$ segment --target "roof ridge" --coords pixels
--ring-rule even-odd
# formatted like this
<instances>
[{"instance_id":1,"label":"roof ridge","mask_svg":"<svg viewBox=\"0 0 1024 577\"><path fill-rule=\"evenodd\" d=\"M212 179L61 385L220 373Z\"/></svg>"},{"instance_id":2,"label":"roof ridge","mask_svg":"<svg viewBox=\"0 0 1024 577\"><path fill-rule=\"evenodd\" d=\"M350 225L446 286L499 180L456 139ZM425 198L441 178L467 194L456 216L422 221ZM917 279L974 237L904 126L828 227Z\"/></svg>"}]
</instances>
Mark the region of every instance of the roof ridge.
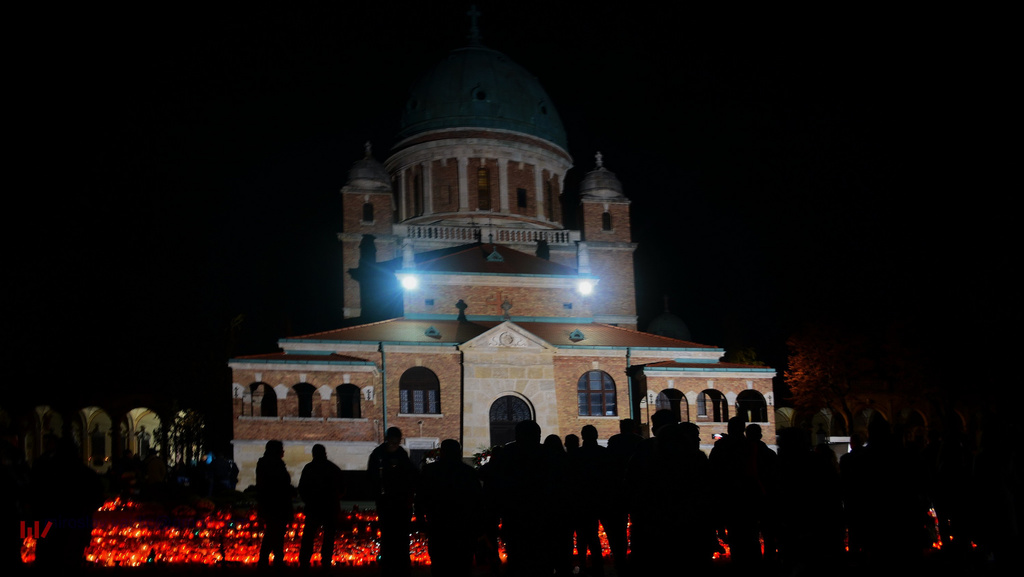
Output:
<instances>
[{"instance_id":1,"label":"roof ridge","mask_svg":"<svg viewBox=\"0 0 1024 577\"><path fill-rule=\"evenodd\" d=\"M639 334L673 342L681 342L704 347L716 348L721 349L722 347L691 341L673 338L646 332L635 329L630 329L605 323L597 323L595 322L591 324L604 326L627 332Z\"/></svg>"},{"instance_id":2,"label":"roof ridge","mask_svg":"<svg viewBox=\"0 0 1024 577\"><path fill-rule=\"evenodd\" d=\"M283 340L292 339L297 339L333 333L382 324L404 319L406 317L402 316L375 322L355 325L348 327L344 327L322 331L284 338Z\"/></svg>"},{"instance_id":3,"label":"roof ridge","mask_svg":"<svg viewBox=\"0 0 1024 577\"><path fill-rule=\"evenodd\" d=\"M456 255L464 253L483 246L483 243L477 242L477 243L469 245L464 249L456 251L432 258L428 260L421 261L416 263L418 265L426 264L450 257Z\"/></svg>"}]
</instances>

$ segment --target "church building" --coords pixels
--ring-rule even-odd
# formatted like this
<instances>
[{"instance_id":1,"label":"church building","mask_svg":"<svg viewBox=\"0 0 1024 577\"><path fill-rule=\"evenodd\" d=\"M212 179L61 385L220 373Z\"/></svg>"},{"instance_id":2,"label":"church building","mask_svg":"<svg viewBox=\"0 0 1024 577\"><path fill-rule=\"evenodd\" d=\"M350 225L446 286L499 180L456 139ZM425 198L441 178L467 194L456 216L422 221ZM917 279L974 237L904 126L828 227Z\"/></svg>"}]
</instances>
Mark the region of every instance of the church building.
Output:
<instances>
[{"instance_id":1,"label":"church building","mask_svg":"<svg viewBox=\"0 0 1024 577\"><path fill-rule=\"evenodd\" d=\"M537 79L503 54L484 46L474 26L467 46L454 50L412 87L395 144L382 164L367 143L364 157L353 164L344 187L340 239L344 262L344 317L367 322L326 332L280 339L280 351L231 359L234 457L241 470L240 487L253 483L255 465L269 439L283 440L289 469L296 478L314 443L325 444L330 458L345 470L361 470L388 427L398 426L415 463L444 439L459 439L467 456L512 440L515 422L536 419L544 436L578 434L585 424L597 427L602 442L619 431L619 419L633 418L645 426L654 412L664 407L701 428L701 442L709 448L716 434L724 433L727 419L738 414L763 426L767 440L774 437L773 368L721 363L724 349L637 330L630 203L620 182L598 152L579 189L579 231L563 227L563 183L573 164L560 116Z\"/></svg>"}]
</instances>

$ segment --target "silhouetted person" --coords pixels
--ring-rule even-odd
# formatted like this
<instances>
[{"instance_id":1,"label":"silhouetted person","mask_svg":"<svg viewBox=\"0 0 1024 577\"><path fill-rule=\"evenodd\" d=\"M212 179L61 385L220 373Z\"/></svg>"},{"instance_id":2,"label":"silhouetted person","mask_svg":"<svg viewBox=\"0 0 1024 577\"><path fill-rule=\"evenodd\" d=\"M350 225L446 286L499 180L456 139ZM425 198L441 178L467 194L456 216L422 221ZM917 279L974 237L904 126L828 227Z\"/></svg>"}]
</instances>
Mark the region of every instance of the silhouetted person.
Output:
<instances>
[{"instance_id":1,"label":"silhouetted person","mask_svg":"<svg viewBox=\"0 0 1024 577\"><path fill-rule=\"evenodd\" d=\"M1012 431L1007 423L995 422L985 422L982 428L975 459L973 500L975 516L972 533L981 554L993 571L1002 571L1016 563L1019 548L1021 492L1021 479L1019 447L1020 437Z\"/></svg>"},{"instance_id":2,"label":"silhouetted person","mask_svg":"<svg viewBox=\"0 0 1024 577\"><path fill-rule=\"evenodd\" d=\"M381 535L380 550L382 575L404 577L410 572L409 538L411 530L411 518L416 479L416 469L405 450L401 447L402 431L396 427L389 427L385 433L385 442L373 450L368 460L367 470L375 490L377 511Z\"/></svg>"},{"instance_id":3,"label":"silhouetted person","mask_svg":"<svg viewBox=\"0 0 1024 577\"><path fill-rule=\"evenodd\" d=\"M967 554L970 550L970 544L973 539L971 517L973 487L971 481L971 474L974 467L974 461L972 453L964 435L958 431L951 430L939 441L930 485L931 496L939 522L939 529L942 541L943 551L952 551L958 554Z\"/></svg>"},{"instance_id":4,"label":"silhouetted person","mask_svg":"<svg viewBox=\"0 0 1024 577\"><path fill-rule=\"evenodd\" d=\"M431 566L431 574L440 577L470 577L472 573L474 549L477 539L482 533L483 507L483 491L476 471L462 461L462 448L457 440L447 439L441 443L439 459L425 466L422 471L416 497L416 514L425 522Z\"/></svg>"},{"instance_id":5,"label":"silhouetted person","mask_svg":"<svg viewBox=\"0 0 1024 577\"><path fill-rule=\"evenodd\" d=\"M620 576L627 572L627 530L630 501L628 496L632 490L626 481L627 466L639 446L644 440L636 431L635 420L626 418L619 421L619 433L609 438L607 445L609 468L607 479L609 490L605 497L609 509L606 519L602 519L608 540L616 571Z\"/></svg>"},{"instance_id":6,"label":"silhouetted person","mask_svg":"<svg viewBox=\"0 0 1024 577\"><path fill-rule=\"evenodd\" d=\"M678 519L681 512L676 510L685 500L663 497L677 494L677 483L682 473L679 455L682 444L680 436L674 433L675 418L670 410L658 410L651 418L654 437L646 440L639 446L628 466L627 477L634 498L631 515L631 545L630 572L635 575L647 575L667 571L670 565L668 558L677 546L678 536L674 533L678 526L667 522L671 519Z\"/></svg>"},{"instance_id":7,"label":"silhouetted person","mask_svg":"<svg viewBox=\"0 0 1024 577\"><path fill-rule=\"evenodd\" d=\"M220 493L234 490L237 483L238 469L236 464L231 460L225 457L223 453L217 452L209 466L212 482L213 493Z\"/></svg>"},{"instance_id":8,"label":"silhouetted person","mask_svg":"<svg viewBox=\"0 0 1024 577\"><path fill-rule=\"evenodd\" d=\"M264 455L258 460L256 470L257 513L264 532L259 554L258 566L264 568L270 565L270 555L274 557L273 563L274 567L285 567L284 551L284 537L288 524L292 521L294 514L292 503L292 497L294 493L290 475L283 460L284 452L283 442L276 440L271 440L266 443Z\"/></svg>"},{"instance_id":9,"label":"silhouetted person","mask_svg":"<svg viewBox=\"0 0 1024 577\"><path fill-rule=\"evenodd\" d=\"M824 567L833 567L842 561L843 542L842 503L838 477L831 463L812 452L810 431L794 428L778 431L779 463L778 502L784 504L785 512L779 519L779 561L786 574L802 574L819 571Z\"/></svg>"},{"instance_id":10,"label":"silhouetted person","mask_svg":"<svg viewBox=\"0 0 1024 577\"><path fill-rule=\"evenodd\" d=\"M668 532L669 538L675 537L679 542L662 541L662 546L668 548L679 566L687 568L687 574L691 576L707 575L711 570L713 555L719 545L712 513L715 501L698 497L690 498L683 497L700 495L703 488L713 485L708 457L700 448L700 429L696 424L685 422L671 425L667 433L668 439L679 444L676 457L679 461L678 476L674 480L679 498L673 509L677 517L663 520L670 528L679 527Z\"/></svg>"},{"instance_id":11,"label":"silhouetted person","mask_svg":"<svg viewBox=\"0 0 1024 577\"><path fill-rule=\"evenodd\" d=\"M569 434L565 436L564 443L566 454L572 457L574 452L580 448L580 439L578 435L573 434Z\"/></svg>"},{"instance_id":12,"label":"silhouetted person","mask_svg":"<svg viewBox=\"0 0 1024 577\"><path fill-rule=\"evenodd\" d=\"M150 448L148 454L142 462L143 482L142 492L151 498L159 500L167 496L168 467L160 451Z\"/></svg>"},{"instance_id":13,"label":"silhouetted person","mask_svg":"<svg viewBox=\"0 0 1024 577\"><path fill-rule=\"evenodd\" d=\"M60 439L54 452L36 461L32 472L33 508L33 521L40 520L40 529L44 531L46 523L53 523L45 537L37 539L36 566L58 569L70 569L80 567L84 561L84 552L91 538L93 514L103 501L103 487L99 476L90 468L84 464L77 448L70 440Z\"/></svg>"},{"instance_id":14,"label":"silhouetted person","mask_svg":"<svg viewBox=\"0 0 1024 577\"><path fill-rule=\"evenodd\" d=\"M875 418L869 423L868 438L864 461L863 503L867 525L865 529L864 550L871 564L876 567L890 567L905 568L917 560L923 551L927 506L924 500L922 480L915 477L919 470L916 464L902 447L901 440L893 435L888 422L881 418Z\"/></svg>"},{"instance_id":15,"label":"silhouetted person","mask_svg":"<svg viewBox=\"0 0 1024 577\"><path fill-rule=\"evenodd\" d=\"M856 563L863 555L863 546L865 527L864 485L866 481L863 462L866 450L862 433L854 432L850 438L850 450L840 458L840 477L844 508L844 518L847 528L847 536L848 556Z\"/></svg>"},{"instance_id":16,"label":"silhouetted person","mask_svg":"<svg viewBox=\"0 0 1024 577\"><path fill-rule=\"evenodd\" d=\"M604 574L603 552L599 536L599 524L607 515L609 508L606 504L607 492L606 480L610 469L607 449L598 444L598 430L592 425L586 425L581 429L582 445L570 461L575 520L574 527L576 534L577 564L582 572L587 572L588 550L590 555L590 575L599 576Z\"/></svg>"},{"instance_id":17,"label":"silhouetted person","mask_svg":"<svg viewBox=\"0 0 1024 577\"><path fill-rule=\"evenodd\" d=\"M490 459L479 467L479 477L483 485L482 526L482 538L477 555L478 563L489 567L492 574L497 575L501 572L502 564L499 552L498 539L499 535L501 492L501 482L498 472L498 467L504 447L499 445L492 448Z\"/></svg>"},{"instance_id":18,"label":"silhouetted person","mask_svg":"<svg viewBox=\"0 0 1024 577\"><path fill-rule=\"evenodd\" d=\"M753 510L757 526L760 530L764 546L763 556L765 561L773 564L776 560L777 538L776 522L778 515L784 514L775 497L779 472L778 455L767 446L762 440L762 430L758 424L753 423L746 426L745 435L748 443L748 447L756 464L757 492L756 499L749 504Z\"/></svg>"},{"instance_id":19,"label":"silhouetted person","mask_svg":"<svg viewBox=\"0 0 1024 577\"><path fill-rule=\"evenodd\" d=\"M18 434L12 427L5 427L0 439L0 524L0 567L16 568L21 566L21 548L22 544L20 522L32 520L28 498L31 479L29 470Z\"/></svg>"},{"instance_id":20,"label":"silhouetted person","mask_svg":"<svg viewBox=\"0 0 1024 577\"><path fill-rule=\"evenodd\" d=\"M571 574L573 558L573 494L569 479L569 465L568 456L559 436L552 434L544 438L543 449L547 475L541 479L545 486L544 493L547 498L547 505L542 511L546 517L540 528L548 534L545 540L548 566L559 576Z\"/></svg>"},{"instance_id":21,"label":"silhouetted person","mask_svg":"<svg viewBox=\"0 0 1024 577\"><path fill-rule=\"evenodd\" d=\"M328 568L332 563L337 525L341 512L340 500L343 492L342 473L339 467L328 459L324 445L316 443L311 449L312 461L303 467L298 488L299 495L304 503L305 524L301 542L299 560L302 567L310 566L316 537L322 530L321 565Z\"/></svg>"},{"instance_id":22,"label":"silhouetted person","mask_svg":"<svg viewBox=\"0 0 1024 577\"><path fill-rule=\"evenodd\" d=\"M716 442L709 456L709 461L716 484L728 498L723 499L720 508L720 526L724 526L727 534L722 536L729 544L732 562L741 567L749 567L760 559L760 551L755 503L762 499L756 469L756 459L744 434L745 422L742 417L729 418L727 428L728 434Z\"/></svg>"},{"instance_id":23,"label":"silhouetted person","mask_svg":"<svg viewBox=\"0 0 1024 577\"><path fill-rule=\"evenodd\" d=\"M546 565L546 546L544 525L547 521L549 497L545 492L545 480L548 476L547 465L540 442L541 432L539 425L535 421L527 420L515 424L515 441L506 445L499 460L496 460L502 532L506 545L509 575L517 577L532 577L551 574L551 568Z\"/></svg>"}]
</instances>

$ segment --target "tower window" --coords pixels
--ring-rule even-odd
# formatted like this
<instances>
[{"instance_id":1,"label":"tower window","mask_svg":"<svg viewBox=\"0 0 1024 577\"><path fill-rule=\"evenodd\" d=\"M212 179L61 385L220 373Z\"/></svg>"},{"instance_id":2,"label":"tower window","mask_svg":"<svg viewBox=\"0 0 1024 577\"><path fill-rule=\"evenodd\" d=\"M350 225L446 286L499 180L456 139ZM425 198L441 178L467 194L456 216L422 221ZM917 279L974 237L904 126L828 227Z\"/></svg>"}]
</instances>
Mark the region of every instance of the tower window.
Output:
<instances>
[{"instance_id":1,"label":"tower window","mask_svg":"<svg viewBox=\"0 0 1024 577\"><path fill-rule=\"evenodd\" d=\"M478 210L491 210L491 202L490 185L489 172L487 168L480 168L477 172L478 204Z\"/></svg>"},{"instance_id":2,"label":"tower window","mask_svg":"<svg viewBox=\"0 0 1024 577\"><path fill-rule=\"evenodd\" d=\"M602 215L602 231L612 231L612 222L610 213L606 211Z\"/></svg>"},{"instance_id":3,"label":"tower window","mask_svg":"<svg viewBox=\"0 0 1024 577\"><path fill-rule=\"evenodd\" d=\"M414 206L414 215L419 216L423 215L424 197L422 175L416 174L413 179L413 192L414 196L413 200Z\"/></svg>"},{"instance_id":4,"label":"tower window","mask_svg":"<svg viewBox=\"0 0 1024 577\"><path fill-rule=\"evenodd\" d=\"M520 208L527 208L527 190L524 188L517 188L517 206Z\"/></svg>"},{"instance_id":5,"label":"tower window","mask_svg":"<svg viewBox=\"0 0 1024 577\"><path fill-rule=\"evenodd\" d=\"M363 204L362 211L362 221L365 222L370 223L374 222L374 208L372 203L367 202Z\"/></svg>"}]
</instances>

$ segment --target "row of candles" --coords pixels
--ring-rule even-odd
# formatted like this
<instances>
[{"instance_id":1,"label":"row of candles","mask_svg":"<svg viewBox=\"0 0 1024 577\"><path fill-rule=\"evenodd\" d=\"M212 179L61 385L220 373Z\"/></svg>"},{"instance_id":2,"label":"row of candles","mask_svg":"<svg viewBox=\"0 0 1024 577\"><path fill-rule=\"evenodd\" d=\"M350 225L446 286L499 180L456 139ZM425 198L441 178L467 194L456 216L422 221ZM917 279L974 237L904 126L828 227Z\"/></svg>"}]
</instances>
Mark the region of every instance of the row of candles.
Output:
<instances>
[{"instance_id":1,"label":"row of candles","mask_svg":"<svg viewBox=\"0 0 1024 577\"><path fill-rule=\"evenodd\" d=\"M84 552L88 562L103 566L136 566L153 563L227 564L248 565L258 561L262 533L254 512L212 511L208 514L187 514L169 517L149 515L135 502L116 499L104 503L95 516L89 545ZM378 560L380 535L376 513L353 508L345 517L337 531L333 560L334 565L360 566L376 564ZM287 529L285 543L285 562L298 565L299 548L304 526L304 516L300 511ZM426 537L414 532L410 537L410 556L415 565L429 565ZM34 562L36 541L30 536L23 541L22 558L25 563ZM600 534L605 556L609 554L607 538L602 529ZM313 558L313 564L322 564L318 551ZM500 556L504 561L505 553L502 546ZM937 538L934 547L942 547ZM315 552L320 550L319 537Z\"/></svg>"}]
</instances>

